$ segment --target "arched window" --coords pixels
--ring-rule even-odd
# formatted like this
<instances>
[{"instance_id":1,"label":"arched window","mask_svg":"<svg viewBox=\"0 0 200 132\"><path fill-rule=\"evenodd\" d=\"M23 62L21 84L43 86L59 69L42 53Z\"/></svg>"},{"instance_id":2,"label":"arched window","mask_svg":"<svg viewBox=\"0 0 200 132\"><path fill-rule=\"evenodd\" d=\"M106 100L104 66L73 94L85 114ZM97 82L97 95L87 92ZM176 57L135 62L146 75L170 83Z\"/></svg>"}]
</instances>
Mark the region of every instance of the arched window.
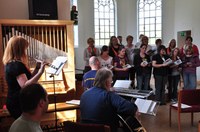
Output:
<instances>
[{"instance_id":1,"label":"arched window","mask_svg":"<svg viewBox=\"0 0 200 132\"><path fill-rule=\"evenodd\" d=\"M109 44L109 40L111 36L115 35L115 5L114 0L94 0L94 16L95 38L95 45L98 47L100 47L104 45L108 45Z\"/></svg>"},{"instance_id":2,"label":"arched window","mask_svg":"<svg viewBox=\"0 0 200 132\"><path fill-rule=\"evenodd\" d=\"M138 4L137 2L138 8L138 35L141 34L143 34L149 37L149 44L155 44L155 40L158 38L162 38L162 0L138 0Z\"/></svg>"}]
</instances>

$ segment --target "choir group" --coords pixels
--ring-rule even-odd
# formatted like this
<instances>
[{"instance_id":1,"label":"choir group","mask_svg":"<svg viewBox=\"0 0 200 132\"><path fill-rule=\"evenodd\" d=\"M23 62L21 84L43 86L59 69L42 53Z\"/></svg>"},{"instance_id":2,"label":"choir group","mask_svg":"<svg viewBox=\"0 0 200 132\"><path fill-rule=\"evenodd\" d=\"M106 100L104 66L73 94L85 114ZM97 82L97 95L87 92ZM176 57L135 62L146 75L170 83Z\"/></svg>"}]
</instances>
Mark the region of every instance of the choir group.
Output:
<instances>
[{"instance_id":1,"label":"choir group","mask_svg":"<svg viewBox=\"0 0 200 132\"><path fill-rule=\"evenodd\" d=\"M122 36L112 36L110 39L109 46L105 45L101 47L100 53L98 48L95 47L95 42L93 38L88 38L87 42L88 46L84 51L84 59L86 63L85 66L84 73L89 72L91 69L89 62L90 57L95 56L98 58L99 63L99 68L106 67L112 70L114 75L113 79L115 83L116 80L132 80L132 87L142 90L151 90L150 85L150 80L153 74L155 81L155 99L160 102L161 106L165 104L165 88L167 85L170 101L177 101L177 91L180 78L183 78L184 89L195 89L197 86L196 67L200 66L199 55L198 47L192 43L193 39L191 36L186 37L184 47L177 47L175 38L171 40L167 48L163 45L161 39L157 39L155 42L155 47L149 44L149 38L144 35L140 35L140 42L137 42L134 46L133 41L134 37L130 35L126 37L126 44L122 44Z\"/></svg>"}]
</instances>

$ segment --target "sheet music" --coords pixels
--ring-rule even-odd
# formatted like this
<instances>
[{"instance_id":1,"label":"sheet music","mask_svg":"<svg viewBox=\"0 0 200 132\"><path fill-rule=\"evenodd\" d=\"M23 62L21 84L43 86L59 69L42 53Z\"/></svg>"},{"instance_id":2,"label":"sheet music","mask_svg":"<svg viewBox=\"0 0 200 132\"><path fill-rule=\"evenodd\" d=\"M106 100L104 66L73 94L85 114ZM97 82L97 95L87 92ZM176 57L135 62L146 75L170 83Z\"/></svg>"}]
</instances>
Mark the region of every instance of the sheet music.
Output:
<instances>
[{"instance_id":1,"label":"sheet music","mask_svg":"<svg viewBox=\"0 0 200 132\"><path fill-rule=\"evenodd\" d=\"M135 67L133 65L127 64L122 67L124 68L128 68Z\"/></svg>"},{"instance_id":2,"label":"sheet music","mask_svg":"<svg viewBox=\"0 0 200 132\"><path fill-rule=\"evenodd\" d=\"M173 63L173 62L169 57L168 59L163 62L163 63L168 65Z\"/></svg>"},{"instance_id":3,"label":"sheet music","mask_svg":"<svg viewBox=\"0 0 200 132\"><path fill-rule=\"evenodd\" d=\"M150 113L154 112L154 108L156 107L157 102L152 102L152 104L150 108L149 112L152 112Z\"/></svg>"},{"instance_id":4,"label":"sheet music","mask_svg":"<svg viewBox=\"0 0 200 132\"><path fill-rule=\"evenodd\" d=\"M80 105L80 100L69 100L71 101L66 101L67 104L71 104Z\"/></svg>"},{"instance_id":5,"label":"sheet music","mask_svg":"<svg viewBox=\"0 0 200 132\"><path fill-rule=\"evenodd\" d=\"M113 87L119 89L117 88L121 88L128 89L130 87L131 83L131 81L129 80L116 80L116 81Z\"/></svg>"},{"instance_id":6,"label":"sheet music","mask_svg":"<svg viewBox=\"0 0 200 132\"><path fill-rule=\"evenodd\" d=\"M150 100L143 99L137 98L135 102L135 103L138 107L139 112L142 113L148 114L155 115L154 110L156 107L157 102Z\"/></svg>"},{"instance_id":7,"label":"sheet music","mask_svg":"<svg viewBox=\"0 0 200 132\"><path fill-rule=\"evenodd\" d=\"M179 59L175 61L174 63L175 65L179 65L183 62Z\"/></svg>"},{"instance_id":8,"label":"sheet music","mask_svg":"<svg viewBox=\"0 0 200 132\"><path fill-rule=\"evenodd\" d=\"M58 75L61 71L67 61L67 57L63 56L58 56L53 62L50 66L46 71L46 72L54 75Z\"/></svg>"},{"instance_id":9,"label":"sheet music","mask_svg":"<svg viewBox=\"0 0 200 132\"><path fill-rule=\"evenodd\" d=\"M192 107L186 104L183 104L182 102L181 107L182 109L187 108L189 108ZM176 103L171 106L178 107L178 103Z\"/></svg>"}]
</instances>

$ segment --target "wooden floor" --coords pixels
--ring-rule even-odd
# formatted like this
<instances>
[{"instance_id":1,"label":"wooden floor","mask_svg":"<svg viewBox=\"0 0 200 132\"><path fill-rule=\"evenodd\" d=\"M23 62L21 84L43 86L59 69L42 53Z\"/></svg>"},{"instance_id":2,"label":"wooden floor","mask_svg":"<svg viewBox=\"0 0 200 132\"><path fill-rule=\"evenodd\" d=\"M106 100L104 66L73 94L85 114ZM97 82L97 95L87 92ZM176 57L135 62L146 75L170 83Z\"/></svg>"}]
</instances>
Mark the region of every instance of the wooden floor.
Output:
<instances>
[{"instance_id":1,"label":"wooden floor","mask_svg":"<svg viewBox=\"0 0 200 132\"><path fill-rule=\"evenodd\" d=\"M141 119L140 119L144 127L146 128L147 132L178 132L178 126L177 111L173 110L172 111L172 125L170 128L169 123L169 103L166 105L159 106L156 116L147 115L143 114L141 114ZM182 132L198 132L198 122L200 119L200 113L195 113L194 116L194 126L191 126L191 114L187 113L183 113L182 115L181 113L181 122Z\"/></svg>"}]
</instances>

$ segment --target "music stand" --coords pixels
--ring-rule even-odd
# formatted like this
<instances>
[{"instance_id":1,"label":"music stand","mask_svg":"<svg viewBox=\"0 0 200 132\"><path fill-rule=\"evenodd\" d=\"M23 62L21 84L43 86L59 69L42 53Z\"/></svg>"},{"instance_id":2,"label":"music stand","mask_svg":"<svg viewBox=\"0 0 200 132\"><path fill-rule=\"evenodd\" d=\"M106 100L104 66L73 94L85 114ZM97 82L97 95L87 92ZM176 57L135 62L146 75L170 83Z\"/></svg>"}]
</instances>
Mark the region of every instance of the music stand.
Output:
<instances>
[{"instance_id":1,"label":"music stand","mask_svg":"<svg viewBox=\"0 0 200 132\"><path fill-rule=\"evenodd\" d=\"M46 72L51 74L50 77L53 78L53 87L54 91L53 95L54 93L54 97L55 113L55 128L57 132L57 119L58 121L57 117L57 113L56 100L56 92L55 79L55 75L58 76L62 70L64 66L67 61L67 57L62 56L58 56L53 62L53 63L48 66L50 66L47 70Z\"/></svg>"}]
</instances>

